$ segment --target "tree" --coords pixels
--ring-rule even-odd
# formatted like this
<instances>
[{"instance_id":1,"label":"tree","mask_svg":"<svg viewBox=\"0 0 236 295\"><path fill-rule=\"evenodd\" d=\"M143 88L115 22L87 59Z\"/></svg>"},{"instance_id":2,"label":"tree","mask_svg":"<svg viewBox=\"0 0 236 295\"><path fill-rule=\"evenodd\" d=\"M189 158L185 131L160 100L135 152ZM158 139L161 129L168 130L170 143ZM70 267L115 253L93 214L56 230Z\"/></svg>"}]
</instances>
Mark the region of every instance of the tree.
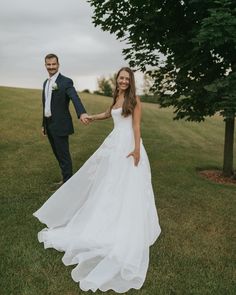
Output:
<instances>
[{"instance_id":1,"label":"tree","mask_svg":"<svg viewBox=\"0 0 236 295\"><path fill-rule=\"evenodd\" d=\"M114 89L115 91L116 83L116 73L109 75L109 77L108 78L102 77L98 78L97 83L98 81L98 88L99 88L98 92L101 93L106 96L112 96Z\"/></svg>"},{"instance_id":2,"label":"tree","mask_svg":"<svg viewBox=\"0 0 236 295\"><path fill-rule=\"evenodd\" d=\"M80 92L86 93L90 93L90 90L89 89L85 89Z\"/></svg>"},{"instance_id":3,"label":"tree","mask_svg":"<svg viewBox=\"0 0 236 295\"><path fill-rule=\"evenodd\" d=\"M225 123L225 139L223 172L225 176L233 176L233 149L236 106L236 0L131 0L123 0L119 1L111 0L104 1L98 0L88 0L94 8L93 23L97 26L101 26L103 30L109 31L116 34L117 38L125 40L129 47L124 49L123 52L131 67L139 69L150 74L154 78L153 91L157 91L160 96L159 102L162 107L174 106L174 119L184 119L190 121L203 121L206 116L211 116L218 112L223 116Z\"/></svg>"},{"instance_id":4,"label":"tree","mask_svg":"<svg viewBox=\"0 0 236 295\"><path fill-rule=\"evenodd\" d=\"M110 96L111 98L112 94L112 87L111 87L109 79L104 78L106 77L100 77L102 78L98 78L97 83L98 81L98 88L99 92L106 96Z\"/></svg>"},{"instance_id":5,"label":"tree","mask_svg":"<svg viewBox=\"0 0 236 295\"><path fill-rule=\"evenodd\" d=\"M116 75L118 74L114 73L112 74L110 74L108 79L112 89L112 91L114 91L116 87Z\"/></svg>"},{"instance_id":6,"label":"tree","mask_svg":"<svg viewBox=\"0 0 236 295\"><path fill-rule=\"evenodd\" d=\"M151 90L153 84L153 80L151 76L146 73L145 73L143 77L143 94L146 96L151 95L154 93Z\"/></svg>"}]
</instances>

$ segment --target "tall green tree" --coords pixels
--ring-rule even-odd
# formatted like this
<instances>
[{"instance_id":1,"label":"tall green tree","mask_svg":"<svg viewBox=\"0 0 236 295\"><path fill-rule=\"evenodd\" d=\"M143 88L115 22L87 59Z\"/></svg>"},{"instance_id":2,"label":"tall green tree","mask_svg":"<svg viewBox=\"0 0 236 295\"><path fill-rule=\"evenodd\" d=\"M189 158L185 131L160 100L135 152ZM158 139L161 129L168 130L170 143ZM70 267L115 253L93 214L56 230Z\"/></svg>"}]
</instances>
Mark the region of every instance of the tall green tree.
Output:
<instances>
[{"instance_id":1,"label":"tall green tree","mask_svg":"<svg viewBox=\"0 0 236 295\"><path fill-rule=\"evenodd\" d=\"M104 30L116 34L117 38L125 41L129 46L122 51L132 67L150 73L154 80L153 90L158 92L160 96L160 105L163 107L174 106L174 119L185 119L189 121L203 121L206 116L211 116L218 113L225 119L225 138L223 172L225 176L232 176L234 172L233 165L233 150L236 107L236 0L123 0L119 1L113 0L88 0L94 9L93 21L96 26L100 26Z\"/></svg>"}]
</instances>

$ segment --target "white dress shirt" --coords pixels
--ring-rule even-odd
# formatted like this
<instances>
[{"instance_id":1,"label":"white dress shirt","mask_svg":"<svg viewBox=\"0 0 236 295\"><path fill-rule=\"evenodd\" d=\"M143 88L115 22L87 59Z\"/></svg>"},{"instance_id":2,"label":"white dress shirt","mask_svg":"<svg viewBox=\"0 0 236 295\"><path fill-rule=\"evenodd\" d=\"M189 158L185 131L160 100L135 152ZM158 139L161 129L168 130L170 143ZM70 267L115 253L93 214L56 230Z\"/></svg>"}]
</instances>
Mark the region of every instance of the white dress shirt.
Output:
<instances>
[{"instance_id":1,"label":"white dress shirt","mask_svg":"<svg viewBox=\"0 0 236 295\"><path fill-rule=\"evenodd\" d=\"M45 106L44 113L45 117L50 117L51 115L51 105L52 89L53 85L54 85L57 78L59 74L59 72L58 72L51 77L49 78L48 79L45 86Z\"/></svg>"}]
</instances>

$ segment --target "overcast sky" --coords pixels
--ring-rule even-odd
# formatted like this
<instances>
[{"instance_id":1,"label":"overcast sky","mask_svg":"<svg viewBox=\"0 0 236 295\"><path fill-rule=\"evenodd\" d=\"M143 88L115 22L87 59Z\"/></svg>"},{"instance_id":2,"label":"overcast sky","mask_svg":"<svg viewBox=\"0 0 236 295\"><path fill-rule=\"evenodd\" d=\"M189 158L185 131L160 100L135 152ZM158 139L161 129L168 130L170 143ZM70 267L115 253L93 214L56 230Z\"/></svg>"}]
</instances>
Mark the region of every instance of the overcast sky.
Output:
<instances>
[{"instance_id":1,"label":"overcast sky","mask_svg":"<svg viewBox=\"0 0 236 295\"><path fill-rule=\"evenodd\" d=\"M55 53L59 56L60 62L60 72L74 80L75 86L78 90L82 90L86 88L93 90L97 89L97 78L101 76L107 76L115 72L122 66L127 65L122 55L122 49L124 45L108 32L104 32L98 27L95 28L92 22L92 9L86 0L42 0L38 1L30 0L0 0L0 85L11 86L16 86L30 88L41 88L43 82L47 77L47 73L44 64L44 56L48 53ZM139 81L138 88L142 85L140 74L135 77Z\"/></svg>"}]
</instances>

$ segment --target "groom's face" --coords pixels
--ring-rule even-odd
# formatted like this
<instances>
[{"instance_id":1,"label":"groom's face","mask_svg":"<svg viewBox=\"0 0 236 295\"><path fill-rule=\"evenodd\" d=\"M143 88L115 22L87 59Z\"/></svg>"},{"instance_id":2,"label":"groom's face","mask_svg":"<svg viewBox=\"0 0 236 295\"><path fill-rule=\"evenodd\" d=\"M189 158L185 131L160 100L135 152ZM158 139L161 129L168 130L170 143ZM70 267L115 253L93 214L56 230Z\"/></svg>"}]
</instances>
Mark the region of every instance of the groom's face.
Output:
<instances>
[{"instance_id":1,"label":"groom's face","mask_svg":"<svg viewBox=\"0 0 236 295\"><path fill-rule=\"evenodd\" d=\"M56 58L53 57L53 58L46 59L45 65L50 77L57 73L59 68L59 64Z\"/></svg>"}]
</instances>

